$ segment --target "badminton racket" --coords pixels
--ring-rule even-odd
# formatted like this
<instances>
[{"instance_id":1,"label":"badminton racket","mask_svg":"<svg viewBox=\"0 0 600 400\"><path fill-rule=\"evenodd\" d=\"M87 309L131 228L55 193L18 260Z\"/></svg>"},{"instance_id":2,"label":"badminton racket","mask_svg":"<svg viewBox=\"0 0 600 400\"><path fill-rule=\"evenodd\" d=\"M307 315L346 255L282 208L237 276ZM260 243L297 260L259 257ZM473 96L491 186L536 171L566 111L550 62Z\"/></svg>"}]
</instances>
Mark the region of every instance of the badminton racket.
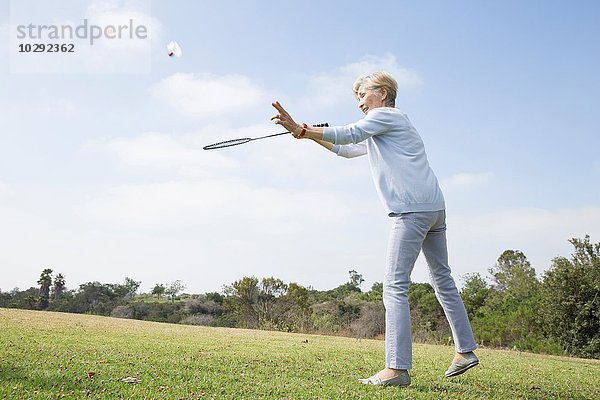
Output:
<instances>
[{"instance_id":1,"label":"badminton racket","mask_svg":"<svg viewBox=\"0 0 600 400\"><path fill-rule=\"evenodd\" d=\"M243 138L233 139L212 144L207 145L203 147L203 150L210 150L228 147L239 145L247 143L251 141L273 137L288 134L292 132L286 131L288 132L283 132L264 136L255 138ZM323 123L319 124L315 124L311 126L315 127L329 127L328 123Z\"/></svg>"}]
</instances>

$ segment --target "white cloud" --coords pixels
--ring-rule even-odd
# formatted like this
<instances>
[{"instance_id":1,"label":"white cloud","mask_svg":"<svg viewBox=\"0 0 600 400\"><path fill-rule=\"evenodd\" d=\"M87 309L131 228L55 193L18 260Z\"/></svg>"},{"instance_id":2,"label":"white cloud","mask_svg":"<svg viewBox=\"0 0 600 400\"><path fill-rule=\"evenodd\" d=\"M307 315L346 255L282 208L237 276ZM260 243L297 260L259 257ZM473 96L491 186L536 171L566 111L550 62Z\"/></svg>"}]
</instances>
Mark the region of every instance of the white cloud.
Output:
<instances>
[{"instance_id":1,"label":"white cloud","mask_svg":"<svg viewBox=\"0 0 600 400\"><path fill-rule=\"evenodd\" d=\"M564 239L581 236L588 234L600 237L600 207L587 207L578 209L557 209L525 208L511 209L470 217L466 217L463 223L474 234L500 238L524 236L539 235L540 240L558 234Z\"/></svg>"},{"instance_id":2,"label":"white cloud","mask_svg":"<svg viewBox=\"0 0 600 400\"><path fill-rule=\"evenodd\" d=\"M99 40L92 46L80 46L84 51L86 72L121 72L144 73L150 72L152 51L156 51L162 47L164 29L161 21L152 16L147 2L133 1L93 1L86 10L86 17L91 25L97 25L102 27L113 26L129 26L132 20L135 28L142 26L146 28L146 39L132 39L126 35L122 35L123 39L107 39Z\"/></svg>"},{"instance_id":3,"label":"white cloud","mask_svg":"<svg viewBox=\"0 0 600 400\"><path fill-rule=\"evenodd\" d=\"M132 34L128 30L131 22L135 28L143 25L146 29L138 33L147 36L149 40L155 40L161 37L163 33L163 27L161 22L150 14L150 10L146 3L126 1L97 1L90 4L87 9L85 17L89 20L89 25L97 25L103 27L111 26L115 27L126 26L127 28L123 30L115 29L115 35L120 35L120 38L99 40L97 44L109 46L111 51L121 51L125 52L130 51L140 50L147 51L149 41L139 40L132 40Z\"/></svg>"},{"instance_id":4,"label":"white cloud","mask_svg":"<svg viewBox=\"0 0 600 400\"><path fill-rule=\"evenodd\" d=\"M340 103L340 101L349 101L353 100L352 85L356 78L360 76L382 70L391 73L395 78L400 89L405 88L409 88L421 85L422 81L416 73L400 65L393 54L389 53L382 57L368 55L359 61L345 65L332 72L314 75L310 78L308 86L309 92L304 101L306 107L317 109L321 107L330 107Z\"/></svg>"},{"instance_id":5,"label":"white cloud","mask_svg":"<svg viewBox=\"0 0 600 400\"><path fill-rule=\"evenodd\" d=\"M447 178L440 183L444 190L466 189L477 186L483 185L490 182L494 179L494 172L484 172L482 173L460 173Z\"/></svg>"},{"instance_id":6,"label":"white cloud","mask_svg":"<svg viewBox=\"0 0 600 400\"><path fill-rule=\"evenodd\" d=\"M3 21L4 22L0 22L0 36L2 39L6 39L8 37L9 31L9 27L8 23ZM3 44L5 41L6 40L2 40Z\"/></svg>"},{"instance_id":7,"label":"white cloud","mask_svg":"<svg viewBox=\"0 0 600 400\"><path fill-rule=\"evenodd\" d=\"M568 240L575 237L582 238L588 233L593 243L600 241L600 206L575 209L551 209L523 208L507 209L484 213L460 214L449 212L447 233L450 264L458 286L462 285L462 277L470 273L478 272L483 276L487 276L487 270L494 265L502 252L509 249L522 251L540 275L551 266L552 259L558 256L570 257L573 249ZM418 260L412 275L413 281L424 282L429 281L425 259L421 256Z\"/></svg>"},{"instance_id":8,"label":"white cloud","mask_svg":"<svg viewBox=\"0 0 600 400\"><path fill-rule=\"evenodd\" d=\"M485 275L488 268L494 265L497 259L504 250L510 249L523 251L534 268L540 274L551 266L552 259L557 256L569 257L573 249L568 240L572 238L582 238L588 233L594 243L600 241L600 206L566 209L520 208L499 210L487 213L465 214L448 213L448 247L455 277L459 277L467 273L479 272Z\"/></svg>"},{"instance_id":9,"label":"white cloud","mask_svg":"<svg viewBox=\"0 0 600 400\"><path fill-rule=\"evenodd\" d=\"M71 117L77 114L77 107L70 100L62 98L57 98L51 103L45 103L41 105L34 105L22 107L22 105L19 109L20 112L32 115L37 114L44 116L58 116Z\"/></svg>"},{"instance_id":10,"label":"white cloud","mask_svg":"<svg viewBox=\"0 0 600 400\"><path fill-rule=\"evenodd\" d=\"M151 168L174 169L178 175L189 177L207 177L216 172L236 166L236 161L217 152L206 152L193 143L194 138L175 138L169 135L157 133L146 133L137 137L131 138L116 138L99 142L91 142L86 145L87 148L98 148L112 153L125 164L136 167Z\"/></svg>"},{"instance_id":11,"label":"white cloud","mask_svg":"<svg viewBox=\"0 0 600 400\"><path fill-rule=\"evenodd\" d=\"M262 142L249 145L247 149L240 149L244 156L247 165L256 170L260 169L261 176L267 176L280 184L284 182L293 182L294 186L302 187L309 186L322 186L347 191L358 186L364 187L364 191L354 191L355 193L376 196L373 188L372 179L367 157L347 159L338 156L310 140L296 140L291 135L266 140Z\"/></svg>"},{"instance_id":12,"label":"white cloud","mask_svg":"<svg viewBox=\"0 0 600 400\"><path fill-rule=\"evenodd\" d=\"M373 72L382 70L391 73L395 78L399 87L408 87L417 86L422 84L422 80L418 77L416 73L398 64L396 57L392 54L389 53L382 57L367 55L363 60L353 63L348 64L340 68L340 72L344 75L349 77L353 76L355 78L361 75L368 74Z\"/></svg>"},{"instance_id":13,"label":"white cloud","mask_svg":"<svg viewBox=\"0 0 600 400\"><path fill-rule=\"evenodd\" d=\"M13 194L14 193L12 188L6 183L2 181L0 181L0 199L7 197Z\"/></svg>"},{"instance_id":14,"label":"white cloud","mask_svg":"<svg viewBox=\"0 0 600 400\"><path fill-rule=\"evenodd\" d=\"M10 26L8 21L3 21L1 22L0 23L0 50L3 54L7 54L8 56L10 49Z\"/></svg>"},{"instance_id":15,"label":"white cloud","mask_svg":"<svg viewBox=\"0 0 600 400\"><path fill-rule=\"evenodd\" d=\"M365 202L365 196L358 198L347 190L348 183L365 185L366 200L375 203L373 208L378 210L379 204L372 187L367 160L352 162L338 157L310 141L299 142L291 137L270 138L223 150L203 151L202 146L212 142L243 137L257 137L279 131L269 123L240 128L230 128L216 125L208 126L193 134L177 136L158 133L146 133L133 138L118 138L87 143L87 149L98 150L109 153L126 165L147 170L150 175L156 170L164 170L167 175L165 181L144 185L129 185L117 186L87 202L78 209L78 213L86 220L104 227L132 229L142 228L155 229L197 226L218 218L236 218L260 220L261 229L298 230L303 221L336 221L352 209L359 209L357 202Z\"/></svg>"},{"instance_id":16,"label":"white cloud","mask_svg":"<svg viewBox=\"0 0 600 400\"><path fill-rule=\"evenodd\" d=\"M199 74L187 73L177 73L160 81L150 89L151 94L157 99L164 102L174 108L179 113L204 117L221 116L226 113L235 113L240 110L246 109L265 102L266 92L248 78L242 75L230 75L218 76L206 73Z\"/></svg>"},{"instance_id":17,"label":"white cloud","mask_svg":"<svg viewBox=\"0 0 600 400\"><path fill-rule=\"evenodd\" d=\"M206 180L204 181L174 181L143 185L125 185L112 188L106 195L90 200L78 208L78 214L88 221L110 229L164 229L202 226L215 221L231 219L250 220L260 222L261 228L288 229L295 223L302 221L323 221L332 222L344 218L351 210L347 201L334 193L285 190L253 187L244 182L236 180ZM324 206L336 204L335 212ZM293 228L299 229L300 225Z\"/></svg>"}]
</instances>

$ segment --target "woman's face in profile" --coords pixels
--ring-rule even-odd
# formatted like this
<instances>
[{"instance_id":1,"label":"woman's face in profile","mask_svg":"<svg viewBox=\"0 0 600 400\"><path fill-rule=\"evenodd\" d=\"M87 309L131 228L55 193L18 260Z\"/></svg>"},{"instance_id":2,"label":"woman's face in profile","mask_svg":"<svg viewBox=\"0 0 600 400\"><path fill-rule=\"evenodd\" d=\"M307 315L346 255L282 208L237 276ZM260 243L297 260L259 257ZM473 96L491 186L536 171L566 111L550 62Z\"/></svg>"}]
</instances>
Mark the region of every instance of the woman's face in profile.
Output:
<instances>
[{"instance_id":1,"label":"woman's face in profile","mask_svg":"<svg viewBox=\"0 0 600 400\"><path fill-rule=\"evenodd\" d=\"M358 106L365 115L372 109L384 106L383 95L381 89L368 89L361 85L358 92L359 101Z\"/></svg>"}]
</instances>

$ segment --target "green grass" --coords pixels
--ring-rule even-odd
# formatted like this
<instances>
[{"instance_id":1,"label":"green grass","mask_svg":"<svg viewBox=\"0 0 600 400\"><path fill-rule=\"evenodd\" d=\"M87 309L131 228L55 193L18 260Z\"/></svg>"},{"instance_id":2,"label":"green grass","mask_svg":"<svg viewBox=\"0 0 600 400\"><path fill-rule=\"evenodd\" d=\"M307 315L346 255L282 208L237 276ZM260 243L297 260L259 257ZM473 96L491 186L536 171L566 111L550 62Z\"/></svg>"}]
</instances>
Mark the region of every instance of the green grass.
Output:
<instances>
[{"instance_id":1,"label":"green grass","mask_svg":"<svg viewBox=\"0 0 600 400\"><path fill-rule=\"evenodd\" d=\"M447 379L442 376L453 354L452 347L415 344L414 349L414 368L411 372L413 384L408 388L382 388L365 386L356 382L357 377L366 377L381 368L384 355L384 343L380 341L298 334L175 325L83 315L0 309L0 398L17 399L91 398L98 399L424 399L600 399L600 362L596 361L485 349L478 350L481 365L459 377ZM140 379L140 383L134 384L120 381L129 377Z\"/></svg>"}]
</instances>

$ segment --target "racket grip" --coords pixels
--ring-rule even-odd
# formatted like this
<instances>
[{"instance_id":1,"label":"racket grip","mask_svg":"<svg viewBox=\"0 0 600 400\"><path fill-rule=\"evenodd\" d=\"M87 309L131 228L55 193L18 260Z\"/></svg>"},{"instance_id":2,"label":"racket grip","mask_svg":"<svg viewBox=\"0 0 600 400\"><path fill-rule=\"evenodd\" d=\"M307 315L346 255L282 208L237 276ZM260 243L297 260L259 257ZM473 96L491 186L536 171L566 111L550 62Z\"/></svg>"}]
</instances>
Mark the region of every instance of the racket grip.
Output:
<instances>
[{"instance_id":1,"label":"racket grip","mask_svg":"<svg viewBox=\"0 0 600 400\"><path fill-rule=\"evenodd\" d=\"M327 123L322 123L318 124L312 124L313 127L327 127L330 125Z\"/></svg>"}]
</instances>

